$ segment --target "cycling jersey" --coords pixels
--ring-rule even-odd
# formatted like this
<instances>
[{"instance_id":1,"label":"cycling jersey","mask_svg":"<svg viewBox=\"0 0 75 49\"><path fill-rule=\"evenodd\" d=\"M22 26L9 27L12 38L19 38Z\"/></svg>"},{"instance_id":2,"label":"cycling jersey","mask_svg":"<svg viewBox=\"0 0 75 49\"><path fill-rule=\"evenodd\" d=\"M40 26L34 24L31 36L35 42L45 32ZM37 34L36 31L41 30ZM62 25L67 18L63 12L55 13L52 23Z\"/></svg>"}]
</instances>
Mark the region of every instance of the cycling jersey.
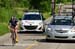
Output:
<instances>
[{"instance_id":1,"label":"cycling jersey","mask_svg":"<svg viewBox=\"0 0 75 49\"><path fill-rule=\"evenodd\" d=\"M11 27L15 27L17 24L18 20L17 19L13 20L11 19L9 22Z\"/></svg>"}]
</instances>

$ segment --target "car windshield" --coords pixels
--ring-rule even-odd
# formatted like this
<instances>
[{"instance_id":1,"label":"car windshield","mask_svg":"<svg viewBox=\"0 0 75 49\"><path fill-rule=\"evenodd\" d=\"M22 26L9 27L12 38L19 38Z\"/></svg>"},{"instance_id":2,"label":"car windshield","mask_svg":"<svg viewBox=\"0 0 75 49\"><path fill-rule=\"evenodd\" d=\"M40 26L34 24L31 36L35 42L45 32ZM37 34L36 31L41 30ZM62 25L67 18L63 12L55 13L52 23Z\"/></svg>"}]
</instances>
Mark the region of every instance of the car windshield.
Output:
<instances>
[{"instance_id":1,"label":"car windshield","mask_svg":"<svg viewBox=\"0 0 75 49\"><path fill-rule=\"evenodd\" d=\"M52 21L51 25L71 25L72 23L72 21L71 20L63 19L56 19Z\"/></svg>"},{"instance_id":2,"label":"car windshield","mask_svg":"<svg viewBox=\"0 0 75 49\"><path fill-rule=\"evenodd\" d=\"M27 14L26 16L25 14L23 20L41 20L41 15L33 14Z\"/></svg>"}]
</instances>

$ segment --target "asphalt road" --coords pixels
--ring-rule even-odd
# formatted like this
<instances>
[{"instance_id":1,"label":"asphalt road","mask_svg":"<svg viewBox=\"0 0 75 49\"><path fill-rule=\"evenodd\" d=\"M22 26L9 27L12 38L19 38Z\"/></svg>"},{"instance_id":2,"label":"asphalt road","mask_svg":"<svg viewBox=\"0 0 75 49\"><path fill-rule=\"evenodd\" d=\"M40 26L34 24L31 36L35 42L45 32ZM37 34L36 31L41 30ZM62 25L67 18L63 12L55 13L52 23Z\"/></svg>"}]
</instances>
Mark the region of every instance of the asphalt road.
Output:
<instances>
[{"instance_id":1,"label":"asphalt road","mask_svg":"<svg viewBox=\"0 0 75 49\"><path fill-rule=\"evenodd\" d=\"M19 43L15 44L15 46L12 46L11 39L10 37L7 39L1 42L0 43L0 49L75 49L75 42L73 41L62 41L50 40L48 43L45 39L45 35L41 34L39 34L35 32L31 33L33 32L27 32L25 33L19 33ZM35 35L35 33L36 33L36 34Z\"/></svg>"}]
</instances>

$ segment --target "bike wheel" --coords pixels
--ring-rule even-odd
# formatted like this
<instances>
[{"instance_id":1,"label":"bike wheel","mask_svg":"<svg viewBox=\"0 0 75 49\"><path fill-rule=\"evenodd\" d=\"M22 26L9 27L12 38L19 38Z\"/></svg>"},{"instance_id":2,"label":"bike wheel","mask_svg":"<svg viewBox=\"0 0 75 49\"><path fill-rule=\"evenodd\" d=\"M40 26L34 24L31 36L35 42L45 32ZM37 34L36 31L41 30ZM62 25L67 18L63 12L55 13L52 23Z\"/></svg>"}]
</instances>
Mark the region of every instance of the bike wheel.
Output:
<instances>
[{"instance_id":1,"label":"bike wheel","mask_svg":"<svg viewBox=\"0 0 75 49\"><path fill-rule=\"evenodd\" d=\"M12 33L12 45L14 46L16 43L16 34L14 33Z\"/></svg>"}]
</instances>

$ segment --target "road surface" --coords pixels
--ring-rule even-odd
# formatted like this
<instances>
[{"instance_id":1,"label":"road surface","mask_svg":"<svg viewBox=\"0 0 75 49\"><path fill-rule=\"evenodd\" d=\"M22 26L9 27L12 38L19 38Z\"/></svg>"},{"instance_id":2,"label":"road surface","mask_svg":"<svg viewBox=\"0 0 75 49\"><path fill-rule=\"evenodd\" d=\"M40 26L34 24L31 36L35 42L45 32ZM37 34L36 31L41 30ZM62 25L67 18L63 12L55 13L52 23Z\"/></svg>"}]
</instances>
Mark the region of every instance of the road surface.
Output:
<instances>
[{"instance_id":1,"label":"road surface","mask_svg":"<svg viewBox=\"0 0 75 49\"><path fill-rule=\"evenodd\" d=\"M38 34L33 34L37 32L32 33L30 32L27 33L19 33L19 43L18 43L14 46L12 46L11 42L11 38L10 37L7 39L1 42L0 43L0 49L75 49L75 42L73 41L56 41L52 40L48 42L45 40L45 35L41 34L36 33Z\"/></svg>"}]
</instances>

